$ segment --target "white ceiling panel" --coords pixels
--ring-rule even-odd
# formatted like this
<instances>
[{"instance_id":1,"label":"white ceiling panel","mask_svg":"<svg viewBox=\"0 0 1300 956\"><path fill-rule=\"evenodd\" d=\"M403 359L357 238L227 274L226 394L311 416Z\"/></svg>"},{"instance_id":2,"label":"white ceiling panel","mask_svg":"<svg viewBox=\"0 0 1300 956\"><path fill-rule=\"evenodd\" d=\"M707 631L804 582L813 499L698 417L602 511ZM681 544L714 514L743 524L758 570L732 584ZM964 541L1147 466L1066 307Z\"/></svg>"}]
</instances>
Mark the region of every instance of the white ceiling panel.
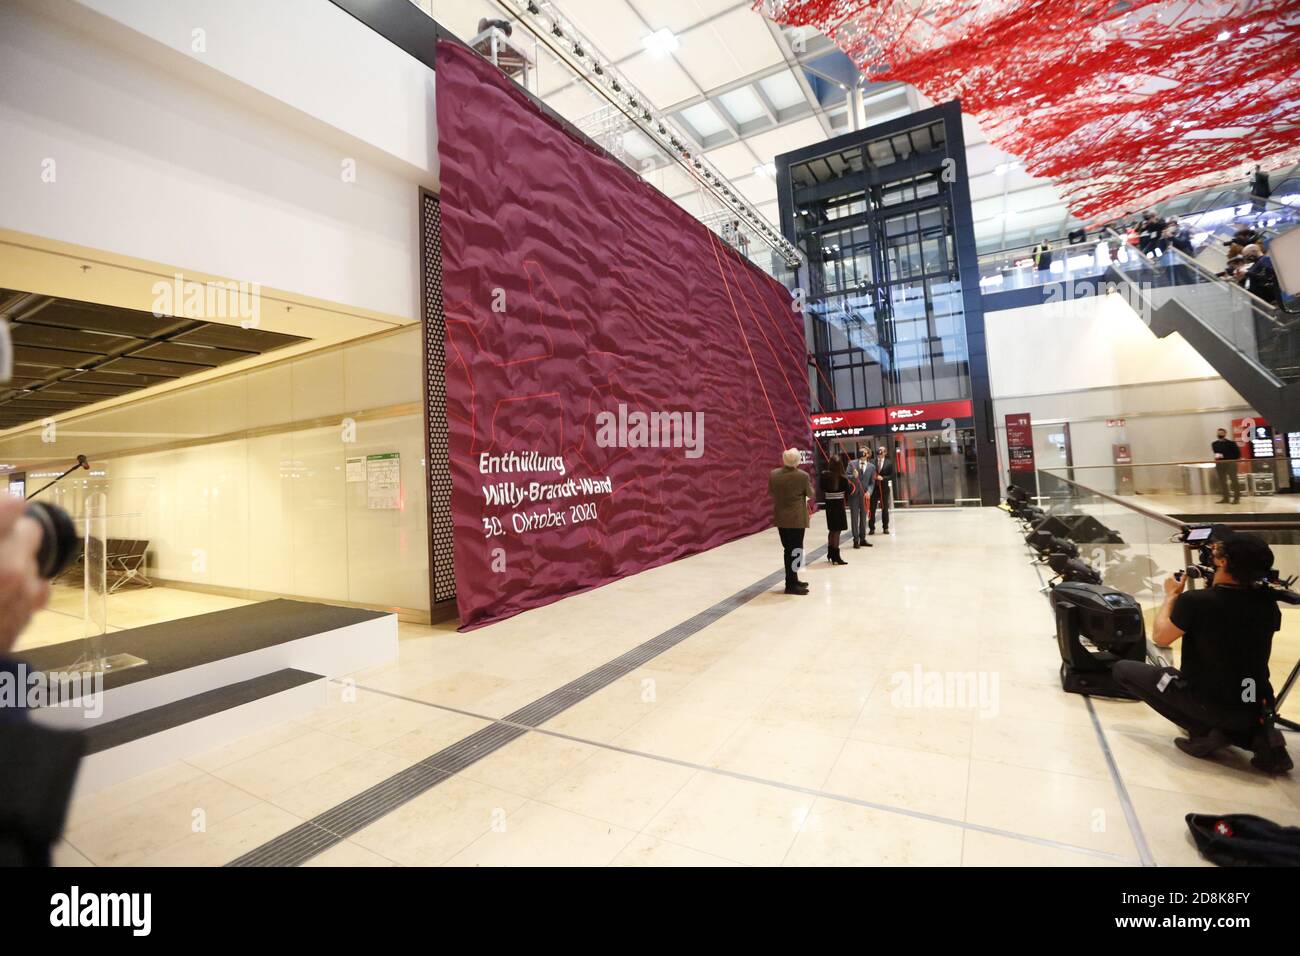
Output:
<instances>
[{"instance_id":1,"label":"white ceiling panel","mask_svg":"<svg viewBox=\"0 0 1300 956\"><path fill-rule=\"evenodd\" d=\"M751 87L742 87L715 97L734 121L741 125L765 118L768 114Z\"/></svg>"},{"instance_id":2,"label":"white ceiling panel","mask_svg":"<svg viewBox=\"0 0 1300 956\"><path fill-rule=\"evenodd\" d=\"M635 87L650 100L653 106L661 110L698 94L700 90L670 56L643 52L620 64L618 68Z\"/></svg>"},{"instance_id":3,"label":"white ceiling panel","mask_svg":"<svg viewBox=\"0 0 1300 956\"><path fill-rule=\"evenodd\" d=\"M769 177L751 173L749 177L734 182L746 199L755 204L777 201L777 191L775 181Z\"/></svg>"},{"instance_id":4,"label":"white ceiling panel","mask_svg":"<svg viewBox=\"0 0 1300 956\"><path fill-rule=\"evenodd\" d=\"M695 0L629 0L612 0L612 2L627 3L651 28L646 33L666 27L678 35L730 4L706 0L702 3ZM559 6L565 7L562 1Z\"/></svg>"},{"instance_id":5,"label":"white ceiling panel","mask_svg":"<svg viewBox=\"0 0 1300 956\"><path fill-rule=\"evenodd\" d=\"M564 0L560 7L566 18L584 35L590 40L605 59L621 60L643 51L642 36L653 31L646 30L640 18L624 0Z\"/></svg>"},{"instance_id":6,"label":"white ceiling panel","mask_svg":"<svg viewBox=\"0 0 1300 956\"><path fill-rule=\"evenodd\" d=\"M807 102L804 92L794 74L789 71L784 71L758 80L759 86L777 110L782 110L801 105Z\"/></svg>"},{"instance_id":7,"label":"white ceiling panel","mask_svg":"<svg viewBox=\"0 0 1300 956\"><path fill-rule=\"evenodd\" d=\"M784 56L763 18L751 9L745 7L733 11L710 23L708 29L717 37L740 71L737 75L743 75L782 63Z\"/></svg>"},{"instance_id":8,"label":"white ceiling panel","mask_svg":"<svg viewBox=\"0 0 1300 956\"><path fill-rule=\"evenodd\" d=\"M701 103L681 111L681 115L699 137L706 138L726 131L727 127L724 121L717 111L708 103Z\"/></svg>"},{"instance_id":9,"label":"white ceiling panel","mask_svg":"<svg viewBox=\"0 0 1300 956\"><path fill-rule=\"evenodd\" d=\"M797 149L827 139L825 133L817 119L809 117L766 132L759 133L747 138L760 162L769 162L777 155Z\"/></svg>"},{"instance_id":10,"label":"white ceiling panel","mask_svg":"<svg viewBox=\"0 0 1300 956\"><path fill-rule=\"evenodd\" d=\"M759 163L747 142L739 141L707 152L704 157L714 165L723 176L729 179L736 179L753 173L753 167Z\"/></svg>"},{"instance_id":11,"label":"white ceiling panel","mask_svg":"<svg viewBox=\"0 0 1300 956\"><path fill-rule=\"evenodd\" d=\"M1044 207L1059 208L1059 194L1055 186L1050 183L1009 193L1007 197L1007 211L1012 214L1027 213ZM1063 213L1057 212L1058 220Z\"/></svg>"}]
</instances>

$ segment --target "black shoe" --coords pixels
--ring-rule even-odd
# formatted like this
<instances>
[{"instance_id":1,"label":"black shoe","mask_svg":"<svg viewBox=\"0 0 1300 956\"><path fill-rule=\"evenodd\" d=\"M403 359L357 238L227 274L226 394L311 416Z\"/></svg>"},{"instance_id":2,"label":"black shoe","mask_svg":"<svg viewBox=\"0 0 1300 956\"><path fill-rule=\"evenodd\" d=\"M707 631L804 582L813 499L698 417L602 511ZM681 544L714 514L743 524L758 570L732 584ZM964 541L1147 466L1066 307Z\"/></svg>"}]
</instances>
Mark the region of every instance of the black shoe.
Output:
<instances>
[{"instance_id":1,"label":"black shoe","mask_svg":"<svg viewBox=\"0 0 1300 956\"><path fill-rule=\"evenodd\" d=\"M872 543L863 539L862 544L865 547L873 547Z\"/></svg>"},{"instance_id":2,"label":"black shoe","mask_svg":"<svg viewBox=\"0 0 1300 956\"><path fill-rule=\"evenodd\" d=\"M1231 503L1235 505L1240 503L1240 498L1235 498Z\"/></svg>"},{"instance_id":3,"label":"black shoe","mask_svg":"<svg viewBox=\"0 0 1300 956\"><path fill-rule=\"evenodd\" d=\"M789 595L806 595L810 592L808 587L806 584L802 586L788 586L785 588L783 593Z\"/></svg>"},{"instance_id":4,"label":"black shoe","mask_svg":"<svg viewBox=\"0 0 1300 956\"><path fill-rule=\"evenodd\" d=\"M1214 729L1204 736L1194 736L1175 738L1175 744L1180 751L1198 759L1204 759L1230 744L1230 739L1220 730Z\"/></svg>"},{"instance_id":5,"label":"black shoe","mask_svg":"<svg viewBox=\"0 0 1300 956\"><path fill-rule=\"evenodd\" d=\"M1232 503L1226 498L1221 499L1217 499L1215 503L1227 504Z\"/></svg>"},{"instance_id":6,"label":"black shoe","mask_svg":"<svg viewBox=\"0 0 1300 956\"><path fill-rule=\"evenodd\" d=\"M857 549L861 547L859 540L855 539L853 543L853 549Z\"/></svg>"},{"instance_id":7,"label":"black shoe","mask_svg":"<svg viewBox=\"0 0 1300 956\"><path fill-rule=\"evenodd\" d=\"M876 533L874 527L870 528L868 533L869 535L873 535Z\"/></svg>"},{"instance_id":8,"label":"black shoe","mask_svg":"<svg viewBox=\"0 0 1300 956\"><path fill-rule=\"evenodd\" d=\"M1262 730L1255 744L1255 751L1250 765L1263 772L1273 774L1283 774L1293 769L1293 763L1286 748L1285 737L1274 726L1266 731Z\"/></svg>"}]
</instances>

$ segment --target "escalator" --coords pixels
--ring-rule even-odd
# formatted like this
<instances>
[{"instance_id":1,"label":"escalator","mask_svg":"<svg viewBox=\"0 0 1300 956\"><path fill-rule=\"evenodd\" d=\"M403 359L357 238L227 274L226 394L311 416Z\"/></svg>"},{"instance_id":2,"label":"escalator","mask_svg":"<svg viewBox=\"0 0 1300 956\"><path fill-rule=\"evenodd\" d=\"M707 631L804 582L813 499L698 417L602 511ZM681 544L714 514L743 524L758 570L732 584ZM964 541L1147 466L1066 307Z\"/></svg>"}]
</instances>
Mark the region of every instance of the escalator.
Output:
<instances>
[{"instance_id":1,"label":"escalator","mask_svg":"<svg viewBox=\"0 0 1300 956\"><path fill-rule=\"evenodd\" d=\"M1300 315L1285 312L1257 298L1234 283L1223 280L1197 260L1171 249L1158 259L1149 259L1125 249L1104 276L1121 292L1156 336L1163 337L1176 331L1278 431L1300 431Z\"/></svg>"}]
</instances>

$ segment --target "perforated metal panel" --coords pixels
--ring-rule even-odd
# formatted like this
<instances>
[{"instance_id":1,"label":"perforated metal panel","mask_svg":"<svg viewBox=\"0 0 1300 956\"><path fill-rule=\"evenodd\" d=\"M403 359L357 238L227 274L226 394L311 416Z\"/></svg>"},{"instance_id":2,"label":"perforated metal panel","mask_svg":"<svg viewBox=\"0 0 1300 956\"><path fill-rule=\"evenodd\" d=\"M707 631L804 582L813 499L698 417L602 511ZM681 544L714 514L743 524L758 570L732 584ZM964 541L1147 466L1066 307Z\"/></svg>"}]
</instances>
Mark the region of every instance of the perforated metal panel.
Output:
<instances>
[{"instance_id":1,"label":"perforated metal panel","mask_svg":"<svg viewBox=\"0 0 1300 956\"><path fill-rule=\"evenodd\" d=\"M446 408L445 314L443 301L440 204L435 196L426 192L421 194L422 276L423 302L423 344L425 367L426 446L430 587L432 605L454 600L456 595L454 574L453 529L451 510L452 483L449 466L449 432Z\"/></svg>"}]
</instances>

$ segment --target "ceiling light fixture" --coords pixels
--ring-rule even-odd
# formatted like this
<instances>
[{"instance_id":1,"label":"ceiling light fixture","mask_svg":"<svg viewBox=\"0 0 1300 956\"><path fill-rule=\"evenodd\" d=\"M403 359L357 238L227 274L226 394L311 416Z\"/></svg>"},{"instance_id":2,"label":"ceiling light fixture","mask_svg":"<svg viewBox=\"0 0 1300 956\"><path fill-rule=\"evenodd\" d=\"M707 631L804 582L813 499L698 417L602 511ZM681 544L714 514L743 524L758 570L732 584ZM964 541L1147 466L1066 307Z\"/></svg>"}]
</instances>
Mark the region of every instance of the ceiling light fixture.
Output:
<instances>
[{"instance_id":1,"label":"ceiling light fixture","mask_svg":"<svg viewBox=\"0 0 1300 956\"><path fill-rule=\"evenodd\" d=\"M753 167L753 171L756 175L771 178L775 178L776 174L776 168L774 162L759 163Z\"/></svg>"},{"instance_id":2,"label":"ceiling light fixture","mask_svg":"<svg viewBox=\"0 0 1300 956\"><path fill-rule=\"evenodd\" d=\"M662 28L642 38L642 44L645 50L653 55L660 56L666 56L676 51L680 45L678 38L672 31L666 28Z\"/></svg>"}]
</instances>

